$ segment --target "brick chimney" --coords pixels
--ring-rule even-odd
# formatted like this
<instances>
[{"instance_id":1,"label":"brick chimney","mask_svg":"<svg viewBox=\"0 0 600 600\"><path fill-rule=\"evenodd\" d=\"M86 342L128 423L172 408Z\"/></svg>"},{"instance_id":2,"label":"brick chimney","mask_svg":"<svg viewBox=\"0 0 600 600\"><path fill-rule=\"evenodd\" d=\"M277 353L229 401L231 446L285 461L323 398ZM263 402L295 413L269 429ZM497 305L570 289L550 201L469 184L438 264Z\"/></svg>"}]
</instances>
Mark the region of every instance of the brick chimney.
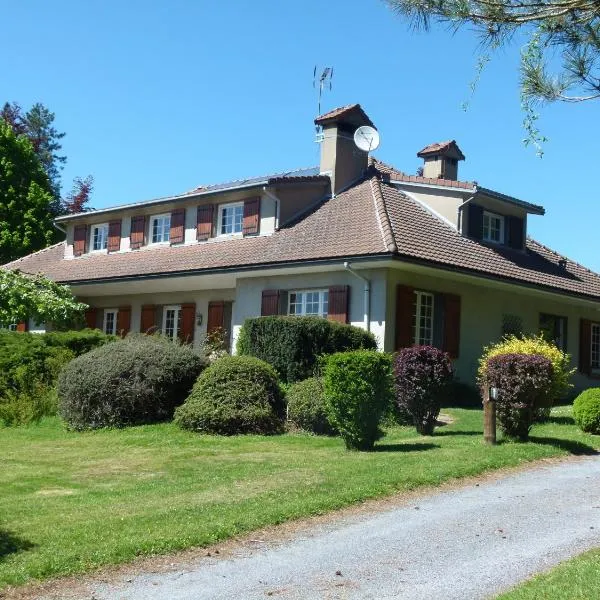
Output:
<instances>
[{"instance_id":1,"label":"brick chimney","mask_svg":"<svg viewBox=\"0 0 600 600\"><path fill-rule=\"evenodd\" d=\"M465 157L454 139L449 141L436 143L428 145L417 153L418 157L423 158L424 162L423 169L423 176L428 178L452 180L456 181L458 178L458 161L465 160Z\"/></svg>"},{"instance_id":2,"label":"brick chimney","mask_svg":"<svg viewBox=\"0 0 600 600\"><path fill-rule=\"evenodd\" d=\"M335 109L316 118L314 123L321 128L321 148L320 173L329 174L331 179L332 194L336 194L361 177L366 171L368 164L368 153L358 149L354 143L353 136L356 129L363 125L375 126L358 103Z\"/></svg>"}]
</instances>

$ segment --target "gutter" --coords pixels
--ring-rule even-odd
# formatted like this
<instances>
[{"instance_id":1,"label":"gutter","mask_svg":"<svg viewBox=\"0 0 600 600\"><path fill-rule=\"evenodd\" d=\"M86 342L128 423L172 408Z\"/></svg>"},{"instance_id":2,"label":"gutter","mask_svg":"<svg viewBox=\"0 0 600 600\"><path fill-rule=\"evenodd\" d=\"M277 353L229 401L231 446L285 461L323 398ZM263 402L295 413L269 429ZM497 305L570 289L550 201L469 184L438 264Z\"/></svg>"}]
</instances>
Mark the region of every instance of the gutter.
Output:
<instances>
[{"instance_id":1,"label":"gutter","mask_svg":"<svg viewBox=\"0 0 600 600\"><path fill-rule=\"evenodd\" d=\"M53 220L53 225L55 229L56 229L65 235L66 238L66 229L64 229L55 221L57 220Z\"/></svg>"},{"instance_id":2,"label":"gutter","mask_svg":"<svg viewBox=\"0 0 600 600\"><path fill-rule=\"evenodd\" d=\"M370 333L370 298L371 284L370 280L353 270L350 263L346 260L343 264L345 269L358 278L364 282L364 322L366 331Z\"/></svg>"}]
</instances>

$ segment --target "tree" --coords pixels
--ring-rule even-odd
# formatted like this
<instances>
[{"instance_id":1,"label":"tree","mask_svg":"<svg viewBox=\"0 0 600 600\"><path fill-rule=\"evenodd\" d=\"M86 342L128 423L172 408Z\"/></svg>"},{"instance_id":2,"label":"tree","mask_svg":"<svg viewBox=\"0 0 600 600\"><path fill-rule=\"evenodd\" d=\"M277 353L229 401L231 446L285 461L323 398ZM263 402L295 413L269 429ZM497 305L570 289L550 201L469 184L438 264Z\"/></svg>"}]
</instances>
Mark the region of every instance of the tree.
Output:
<instances>
[{"instance_id":1,"label":"tree","mask_svg":"<svg viewBox=\"0 0 600 600\"><path fill-rule=\"evenodd\" d=\"M0 265L45 247L57 240L57 233L52 224L53 216L51 210L54 199L48 177L36 155L30 142L25 136L16 136L11 127L4 120L0 120Z\"/></svg>"},{"instance_id":2,"label":"tree","mask_svg":"<svg viewBox=\"0 0 600 600\"><path fill-rule=\"evenodd\" d=\"M74 214L88 211L92 209L88 205L93 187L93 177L89 175L83 179L77 176L74 180L72 190L62 202L62 212L68 214Z\"/></svg>"},{"instance_id":3,"label":"tree","mask_svg":"<svg viewBox=\"0 0 600 600\"><path fill-rule=\"evenodd\" d=\"M40 274L35 276L23 274L16 270L0 269L0 324L7 325L32 319L37 323L51 322L57 325L68 324L82 315L89 306L76 301L68 287L54 282Z\"/></svg>"}]
</instances>

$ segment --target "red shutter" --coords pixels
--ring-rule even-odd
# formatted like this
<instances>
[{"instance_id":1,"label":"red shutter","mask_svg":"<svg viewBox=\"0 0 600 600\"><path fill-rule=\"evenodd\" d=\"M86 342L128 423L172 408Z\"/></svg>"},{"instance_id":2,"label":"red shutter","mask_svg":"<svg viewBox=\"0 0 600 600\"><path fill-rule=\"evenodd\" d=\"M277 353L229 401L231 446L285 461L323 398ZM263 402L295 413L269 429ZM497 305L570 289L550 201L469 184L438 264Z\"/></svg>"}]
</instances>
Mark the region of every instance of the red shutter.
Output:
<instances>
[{"instance_id":1,"label":"red shutter","mask_svg":"<svg viewBox=\"0 0 600 600\"><path fill-rule=\"evenodd\" d=\"M155 333L156 327L156 307L153 305L143 305L141 311L141 319L140 330L142 333L146 333L151 334Z\"/></svg>"},{"instance_id":2,"label":"red shutter","mask_svg":"<svg viewBox=\"0 0 600 600\"><path fill-rule=\"evenodd\" d=\"M183 208L172 211L170 225L170 245L183 243L185 239L185 209Z\"/></svg>"},{"instance_id":3,"label":"red shutter","mask_svg":"<svg viewBox=\"0 0 600 600\"><path fill-rule=\"evenodd\" d=\"M86 252L87 240L87 225L77 225L74 229L74 247L73 251L75 256L80 256Z\"/></svg>"},{"instance_id":4,"label":"red shutter","mask_svg":"<svg viewBox=\"0 0 600 600\"><path fill-rule=\"evenodd\" d=\"M414 296L414 288L398 284L396 298L396 326L395 347L396 351L402 348L411 346L413 338L413 322L412 324L415 297Z\"/></svg>"},{"instance_id":5,"label":"red shutter","mask_svg":"<svg viewBox=\"0 0 600 600\"><path fill-rule=\"evenodd\" d=\"M97 308L89 308L85 313L85 317L86 327L92 329L96 329L97 313Z\"/></svg>"},{"instance_id":6,"label":"red shutter","mask_svg":"<svg viewBox=\"0 0 600 600\"><path fill-rule=\"evenodd\" d=\"M461 306L461 297L453 294L444 294L444 327L443 350L449 354L451 358L458 358L460 346L460 328Z\"/></svg>"},{"instance_id":7,"label":"red shutter","mask_svg":"<svg viewBox=\"0 0 600 600\"><path fill-rule=\"evenodd\" d=\"M180 305L182 313L181 318L181 330L179 333L180 340L185 343L192 343L194 338L196 307L195 303L188 303Z\"/></svg>"},{"instance_id":8,"label":"red shutter","mask_svg":"<svg viewBox=\"0 0 600 600\"><path fill-rule=\"evenodd\" d=\"M209 205L199 206L197 212L197 241L203 241L208 239L212 236L213 218L213 212L214 208L212 204Z\"/></svg>"},{"instance_id":9,"label":"red shutter","mask_svg":"<svg viewBox=\"0 0 600 600\"><path fill-rule=\"evenodd\" d=\"M220 301L209 302L208 308L207 329L207 334L210 334L216 330L224 327L224 302Z\"/></svg>"},{"instance_id":10,"label":"red shutter","mask_svg":"<svg viewBox=\"0 0 600 600\"><path fill-rule=\"evenodd\" d=\"M22 322L17 323L16 330L18 332L26 332L28 329L28 323L24 321Z\"/></svg>"},{"instance_id":11,"label":"red shutter","mask_svg":"<svg viewBox=\"0 0 600 600\"><path fill-rule=\"evenodd\" d=\"M280 294L280 290L263 290L262 294L261 311L261 316L270 316L279 314Z\"/></svg>"},{"instance_id":12,"label":"red shutter","mask_svg":"<svg viewBox=\"0 0 600 600\"><path fill-rule=\"evenodd\" d=\"M579 368L580 372L589 375L591 374L591 328L592 324L590 320L580 319L580 335L579 358Z\"/></svg>"},{"instance_id":13,"label":"red shutter","mask_svg":"<svg viewBox=\"0 0 600 600\"><path fill-rule=\"evenodd\" d=\"M327 319L343 323L349 323L349 286L345 286L336 286L329 288L328 299L328 312Z\"/></svg>"},{"instance_id":14,"label":"red shutter","mask_svg":"<svg viewBox=\"0 0 600 600\"><path fill-rule=\"evenodd\" d=\"M117 334L124 338L128 334L131 328L131 306L118 307L117 318Z\"/></svg>"},{"instance_id":15,"label":"red shutter","mask_svg":"<svg viewBox=\"0 0 600 600\"><path fill-rule=\"evenodd\" d=\"M130 249L139 249L143 245L144 241L145 221L145 217L142 215L132 217L131 222L130 245Z\"/></svg>"},{"instance_id":16,"label":"red shutter","mask_svg":"<svg viewBox=\"0 0 600 600\"><path fill-rule=\"evenodd\" d=\"M253 235L259 233L259 223L260 201L260 197L257 197L244 201L243 228L243 235Z\"/></svg>"},{"instance_id":17,"label":"red shutter","mask_svg":"<svg viewBox=\"0 0 600 600\"><path fill-rule=\"evenodd\" d=\"M115 252L120 250L121 236L121 220L114 220L109 223L108 239L107 250L109 252Z\"/></svg>"}]
</instances>

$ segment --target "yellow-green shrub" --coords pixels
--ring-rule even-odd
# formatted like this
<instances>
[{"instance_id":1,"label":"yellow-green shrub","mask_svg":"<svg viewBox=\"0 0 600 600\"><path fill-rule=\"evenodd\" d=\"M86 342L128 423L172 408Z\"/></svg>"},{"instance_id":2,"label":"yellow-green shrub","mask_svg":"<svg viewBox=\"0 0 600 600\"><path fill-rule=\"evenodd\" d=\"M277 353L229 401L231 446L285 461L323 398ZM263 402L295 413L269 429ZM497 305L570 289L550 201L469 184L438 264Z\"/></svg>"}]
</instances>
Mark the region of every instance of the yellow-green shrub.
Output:
<instances>
[{"instance_id":1,"label":"yellow-green shrub","mask_svg":"<svg viewBox=\"0 0 600 600\"><path fill-rule=\"evenodd\" d=\"M548 401L552 403L565 397L571 387L570 378L576 369L570 367L571 358L569 354L560 350L554 343L546 341L541 334L537 336L518 337L514 335L505 337L499 342L484 348L483 354L479 361L478 378L480 383L486 380L487 365L490 358L501 355L514 354L540 355L551 361L553 373L552 384L550 388Z\"/></svg>"}]
</instances>

